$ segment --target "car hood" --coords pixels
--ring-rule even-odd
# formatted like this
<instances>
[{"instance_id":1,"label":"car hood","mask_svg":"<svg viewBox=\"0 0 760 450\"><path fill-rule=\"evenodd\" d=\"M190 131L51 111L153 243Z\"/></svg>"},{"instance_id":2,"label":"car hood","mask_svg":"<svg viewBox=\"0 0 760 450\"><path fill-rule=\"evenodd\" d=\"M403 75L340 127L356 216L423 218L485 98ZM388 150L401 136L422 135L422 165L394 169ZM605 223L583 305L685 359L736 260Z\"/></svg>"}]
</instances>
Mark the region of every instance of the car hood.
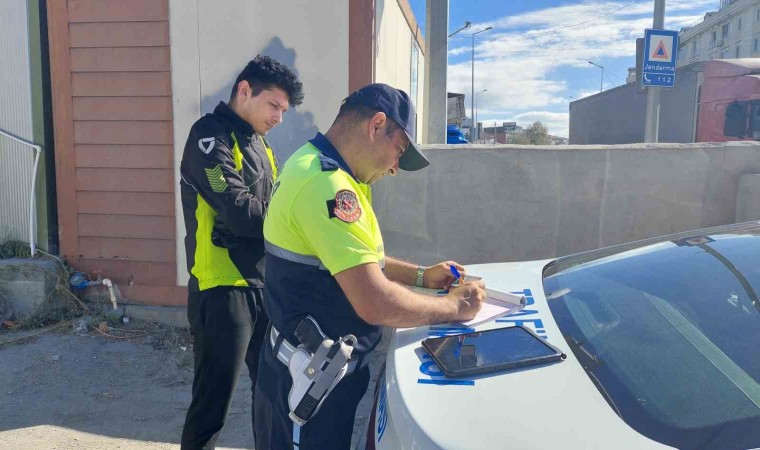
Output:
<instances>
[{"instance_id":1,"label":"car hood","mask_svg":"<svg viewBox=\"0 0 760 450\"><path fill-rule=\"evenodd\" d=\"M420 346L424 338L466 331L445 325L395 330L391 336L386 363L386 383L380 393L388 397L381 412L389 417L379 417L379 423L391 427L400 448L431 449L473 449L505 447L525 449L564 448L668 448L639 434L618 417L596 388L571 351L551 315L542 286L542 271L549 260L529 262L475 265L467 267L467 274L482 276L489 289L526 294L528 305L520 313L478 326L476 330L522 325L532 329L568 355L565 361L464 379L446 379ZM381 445L383 435L387 430L380 429L375 438Z\"/></svg>"}]
</instances>

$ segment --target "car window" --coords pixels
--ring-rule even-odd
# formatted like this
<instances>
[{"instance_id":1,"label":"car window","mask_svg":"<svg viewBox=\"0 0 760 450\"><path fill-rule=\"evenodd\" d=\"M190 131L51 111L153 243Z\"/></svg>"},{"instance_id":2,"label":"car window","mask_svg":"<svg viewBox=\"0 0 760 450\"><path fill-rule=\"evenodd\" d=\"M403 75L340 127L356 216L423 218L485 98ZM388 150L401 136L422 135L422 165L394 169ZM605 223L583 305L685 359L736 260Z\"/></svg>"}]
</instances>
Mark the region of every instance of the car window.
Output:
<instances>
[{"instance_id":1,"label":"car window","mask_svg":"<svg viewBox=\"0 0 760 450\"><path fill-rule=\"evenodd\" d=\"M553 315L577 358L614 411L633 428L652 439L677 448L750 448L760 446L760 315L757 294L760 289L760 236L748 233L696 237L663 242L617 254L601 253L603 257L595 260L586 255L579 266L569 259L545 273L544 288Z\"/></svg>"}]
</instances>

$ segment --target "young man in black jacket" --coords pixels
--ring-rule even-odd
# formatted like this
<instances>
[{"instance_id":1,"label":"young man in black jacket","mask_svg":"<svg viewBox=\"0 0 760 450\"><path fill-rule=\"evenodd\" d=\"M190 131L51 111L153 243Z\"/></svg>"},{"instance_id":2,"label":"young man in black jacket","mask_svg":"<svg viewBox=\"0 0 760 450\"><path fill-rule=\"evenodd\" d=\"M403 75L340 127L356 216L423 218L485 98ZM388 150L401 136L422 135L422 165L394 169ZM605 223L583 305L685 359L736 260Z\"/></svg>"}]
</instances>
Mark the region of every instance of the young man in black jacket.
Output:
<instances>
[{"instance_id":1,"label":"young man in black jacket","mask_svg":"<svg viewBox=\"0 0 760 450\"><path fill-rule=\"evenodd\" d=\"M181 162L181 195L186 231L185 244L190 280L188 286L188 316L194 343L194 375L191 404L187 413L181 441L182 449L212 449L225 422L242 363L247 364L251 380L255 387L259 353L269 321L263 308L264 258L263 223L278 168L274 154L263 135L280 123L289 107L299 105L303 98L302 85L290 68L269 57L257 55L238 75L228 103L220 102L212 113L201 118L191 128Z\"/></svg>"}]
</instances>

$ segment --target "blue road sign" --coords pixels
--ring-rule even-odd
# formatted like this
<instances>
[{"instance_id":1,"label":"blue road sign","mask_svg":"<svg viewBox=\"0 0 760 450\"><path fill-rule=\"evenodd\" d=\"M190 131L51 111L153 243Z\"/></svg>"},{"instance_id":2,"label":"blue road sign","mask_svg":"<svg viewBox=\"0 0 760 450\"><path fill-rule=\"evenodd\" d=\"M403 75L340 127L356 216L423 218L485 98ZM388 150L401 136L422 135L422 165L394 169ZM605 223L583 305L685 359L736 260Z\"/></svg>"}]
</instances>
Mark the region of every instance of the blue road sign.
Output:
<instances>
[{"instance_id":1,"label":"blue road sign","mask_svg":"<svg viewBox=\"0 0 760 450\"><path fill-rule=\"evenodd\" d=\"M645 43L644 58L642 70L642 85L645 87L674 87L675 83L678 42L678 31L670 30L645 29Z\"/></svg>"}]
</instances>

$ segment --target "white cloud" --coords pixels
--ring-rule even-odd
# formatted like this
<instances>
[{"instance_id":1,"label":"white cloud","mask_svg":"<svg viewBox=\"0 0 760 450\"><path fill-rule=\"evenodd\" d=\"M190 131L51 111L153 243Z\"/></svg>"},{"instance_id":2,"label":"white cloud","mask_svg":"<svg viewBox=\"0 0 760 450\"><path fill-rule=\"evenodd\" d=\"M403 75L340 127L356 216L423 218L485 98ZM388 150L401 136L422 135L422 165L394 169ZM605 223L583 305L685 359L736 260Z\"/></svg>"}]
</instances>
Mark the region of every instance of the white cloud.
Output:
<instances>
[{"instance_id":1,"label":"white cloud","mask_svg":"<svg viewBox=\"0 0 760 450\"><path fill-rule=\"evenodd\" d=\"M577 99L581 99L598 93L600 91L596 90L586 90L584 91L579 91L576 95L572 95Z\"/></svg>"},{"instance_id":2,"label":"white cloud","mask_svg":"<svg viewBox=\"0 0 760 450\"><path fill-rule=\"evenodd\" d=\"M567 80L560 78L555 72L562 68L581 68L599 71L587 62L609 58L629 57L633 65L636 38L643 37L644 29L652 27L653 0L648 0L628 7L616 13L577 27L554 29L589 20L614 11L630 3L629 0L595 2L591 1L537 10L496 19L492 22L473 25L472 31L493 25L494 30L478 35L475 45L475 91L488 90L478 96L478 119L488 116L527 123L543 118L547 120L552 134L567 135L568 116L566 112L567 96L579 98L596 92L583 92L568 85ZM461 61L448 65L448 91L465 93L468 116L471 112L472 69L470 57L471 39L465 35L463 39L451 39L449 58ZM668 0L666 14L666 28L677 29L695 24L711 7L716 6L716 0ZM623 82L619 79L611 79L617 86ZM625 74L615 74L624 78Z\"/></svg>"},{"instance_id":3,"label":"white cloud","mask_svg":"<svg viewBox=\"0 0 760 450\"><path fill-rule=\"evenodd\" d=\"M621 18L635 16L648 16L651 23L654 9L653 1L640 2L614 13L620 8L632 2L620 1L622 2L589 2L567 5L539 10L500 19L490 23L472 25L473 30L490 26L496 29L503 28L512 28L524 26L547 28L557 28L572 24L585 22L600 16L611 14L609 17ZM668 0L666 14L669 15L675 12L702 9L708 10L717 6L717 0Z\"/></svg>"}]
</instances>

